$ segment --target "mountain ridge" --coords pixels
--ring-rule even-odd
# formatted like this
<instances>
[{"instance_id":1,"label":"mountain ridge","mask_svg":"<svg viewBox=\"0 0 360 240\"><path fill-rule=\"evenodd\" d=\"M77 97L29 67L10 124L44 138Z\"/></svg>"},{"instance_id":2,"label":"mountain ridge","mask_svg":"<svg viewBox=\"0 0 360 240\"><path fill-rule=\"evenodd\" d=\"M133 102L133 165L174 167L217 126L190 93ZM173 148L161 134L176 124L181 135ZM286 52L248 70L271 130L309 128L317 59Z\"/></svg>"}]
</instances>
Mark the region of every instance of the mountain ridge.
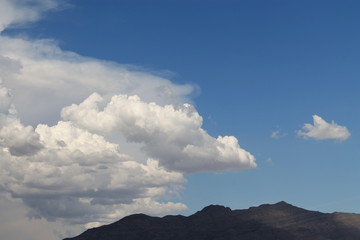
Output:
<instances>
[{"instance_id":1,"label":"mountain ridge","mask_svg":"<svg viewBox=\"0 0 360 240\"><path fill-rule=\"evenodd\" d=\"M189 216L175 215L170 215L162 217L154 217L143 214L136 214L125 217L113 223L96 228L89 229L76 237L63 239L67 240L145 240L238 240L276 240L285 240L289 239L300 240L327 240L336 239L351 240L360 239L360 214L346 213L324 213L303 209L282 201L274 204L263 204L259 206L246 209L232 210L230 208L219 205L210 205L195 213Z\"/></svg>"}]
</instances>

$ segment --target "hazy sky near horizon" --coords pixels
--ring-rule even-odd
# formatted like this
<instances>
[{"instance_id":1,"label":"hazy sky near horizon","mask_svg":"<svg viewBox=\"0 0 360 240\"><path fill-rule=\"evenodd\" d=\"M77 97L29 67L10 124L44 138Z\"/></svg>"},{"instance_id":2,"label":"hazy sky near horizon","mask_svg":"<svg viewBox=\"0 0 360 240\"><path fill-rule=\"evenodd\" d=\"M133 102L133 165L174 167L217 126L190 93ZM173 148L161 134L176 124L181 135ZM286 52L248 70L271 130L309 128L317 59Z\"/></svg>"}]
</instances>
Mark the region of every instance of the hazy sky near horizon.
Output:
<instances>
[{"instance_id":1,"label":"hazy sky near horizon","mask_svg":"<svg viewBox=\"0 0 360 240\"><path fill-rule=\"evenodd\" d=\"M210 204L220 204L236 209L281 201L285 201L303 208L327 212L339 211L359 213L360 194L356 186L360 181L359 94L360 28L359 1L306 0L302 1L266 0L205 0L75 0L71 1L43 0L0 0L0 213L0 233L7 239L57 239L78 234L85 228L112 222L126 215L141 212L153 215L180 214L188 215Z\"/></svg>"}]
</instances>

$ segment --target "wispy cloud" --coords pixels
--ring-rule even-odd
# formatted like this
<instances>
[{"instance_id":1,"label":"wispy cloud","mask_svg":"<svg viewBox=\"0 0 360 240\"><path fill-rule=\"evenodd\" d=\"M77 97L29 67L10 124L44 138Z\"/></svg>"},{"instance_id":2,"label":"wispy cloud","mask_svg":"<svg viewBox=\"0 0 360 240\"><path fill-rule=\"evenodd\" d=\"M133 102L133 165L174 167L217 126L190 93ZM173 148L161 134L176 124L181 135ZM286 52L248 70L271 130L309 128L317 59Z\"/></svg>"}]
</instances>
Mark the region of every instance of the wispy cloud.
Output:
<instances>
[{"instance_id":1,"label":"wispy cloud","mask_svg":"<svg viewBox=\"0 0 360 240\"><path fill-rule=\"evenodd\" d=\"M17 108L22 121L35 125L41 119L41 123L56 123L60 112L62 108L73 103L78 103L82 101L95 91L109 99L112 95L119 94L138 95L146 102L155 102L162 105L169 104L179 104L191 101L189 96L194 90L194 86L187 84L175 84L169 80L151 73L132 69L127 66L111 62L79 56L75 53L63 51L52 40L28 40L1 36L0 41L0 51L1 75L4 85L12 90L14 103ZM31 102L33 107L28 107Z\"/></svg>"},{"instance_id":2,"label":"wispy cloud","mask_svg":"<svg viewBox=\"0 0 360 240\"><path fill-rule=\"evenodd\" d=\"M333 139L343 141L349 138L351 134L347 128L348 127L338 125L333 121L330 123L327 122L319 116L317 115L313 115L313 124L308 123L303 126L302 130L297 131L297 134L305 138L313 138L318 140Z\"/></svg>"},{"instance_id":3,"label":"wispy cloud","mask_svg":"<svg viewBox=\"0 0 360 240\"><path fill-rule=\"evenodd\" d=\"M279 128L278 130L272 131L271 136L271 138L275 139L279 139L284 137L288 134L282 132Z\"/></svg>"},{"instance_id":4,"label":"wispy cloud","mask_svg":"<svg viewBox=\"0 0 360 240\"><path fill-rule=\"evenodd\" d=\"M29 22L33 22L39 19L43 13L52 9L55 9L60 6L61 1L51 0L25 0L27 1L21 0L0 0L0 6L1 4L0 13L0 32L7 28L18 25L24 24Z\"/></svg>"}]
</instances>

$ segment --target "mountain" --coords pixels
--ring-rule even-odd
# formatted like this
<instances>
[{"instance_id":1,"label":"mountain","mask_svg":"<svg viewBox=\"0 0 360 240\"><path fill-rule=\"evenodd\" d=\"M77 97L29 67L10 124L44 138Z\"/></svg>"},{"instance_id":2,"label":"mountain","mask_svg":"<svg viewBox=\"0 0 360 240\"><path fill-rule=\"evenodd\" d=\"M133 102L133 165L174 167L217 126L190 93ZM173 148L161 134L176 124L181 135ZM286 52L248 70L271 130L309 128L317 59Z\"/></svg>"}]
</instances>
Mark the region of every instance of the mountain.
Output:
<instances>
[{"instance_id":1,"label":"mountain","mask_svg":"<svg viewBox=\"0 0 360 240\"><path fill-rule=\"evenodd\" d=\"M137 214L128 216L114 223L96 228L90 229L76 237L64 239L65 240L290 240L329 240L333 239L340 240L360 240L360 214L340 213L334 213L330 214L307 210L293 206L285 202L280 202L275 204L266 204L244 210L232 210L226 207L215 205L211 205L192 215L187 217L179 215L175 216L153 217L142 214Z\"/></svg>"}]
</instances>

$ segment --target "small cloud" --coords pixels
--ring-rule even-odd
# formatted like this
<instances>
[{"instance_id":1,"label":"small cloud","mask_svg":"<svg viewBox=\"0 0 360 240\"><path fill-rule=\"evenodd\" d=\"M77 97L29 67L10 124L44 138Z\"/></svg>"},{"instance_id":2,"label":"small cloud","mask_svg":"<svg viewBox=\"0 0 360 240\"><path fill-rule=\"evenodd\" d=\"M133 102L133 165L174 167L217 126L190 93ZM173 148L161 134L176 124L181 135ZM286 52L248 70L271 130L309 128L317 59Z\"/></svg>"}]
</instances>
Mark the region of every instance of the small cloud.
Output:
<instances>
[{"instance_id":1,"label":"small cloud","mask_svg":"<svg viewBox=\"0 0 360 240\"><path fill-rule=\"evenodd\" d=\"M280 131L278 130L274 131L273 131L271 135L271 138L275 139L279 139L280 137Z\"/></svg>"},{"instance_id":2,"label":"small cloud","mask_svg":"<svg viewBox=\"0 0 360 240\"><path fill-rule=\"evenodd\" d=\"M272 157L271 159L270 157L266 159L265 162L268 163L273 163Z\"/></svg>"},{"instance_id":3,"label":"small cloud","mask_svg":"<svg viewBox=\"0 0 360 240\"><path fill-rule=\"evenodd\" d=\"M313 138L317 140L333 139L343 141L349 138L351 134L350 133L348 129L344 126L337 125L333 120L330 124L317 115L313 115L313 125L308 123L303 125L303 131L301 130L297 131L297 134L305 138Z\"/></svg>"},{"instance_id":4,"label":"small cloud","mask_svg":"<svg viewBox=\"0 0 360 240\"><path fill-rule=\"evenodd\" d=\"M282 133L280 129L274 131L272 131L271 138L275 139L279 139L286 136L287 135L286 133Z\"/></svg>"}]
</instances>

